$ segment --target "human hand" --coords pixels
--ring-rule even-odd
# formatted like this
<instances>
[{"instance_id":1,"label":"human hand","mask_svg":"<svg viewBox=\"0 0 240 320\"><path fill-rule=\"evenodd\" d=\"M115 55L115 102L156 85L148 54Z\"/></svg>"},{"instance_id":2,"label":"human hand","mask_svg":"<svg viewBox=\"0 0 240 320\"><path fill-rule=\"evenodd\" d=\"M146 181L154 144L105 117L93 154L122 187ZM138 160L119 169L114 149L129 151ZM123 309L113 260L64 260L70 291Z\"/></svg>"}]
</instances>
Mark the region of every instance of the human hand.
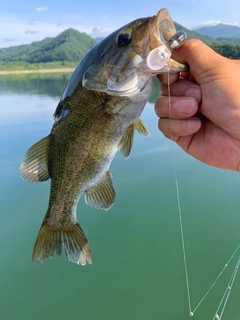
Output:
<instances>
[{"instance_id":1,"label":"human hand","mask_svg":"<svg viewBox=\"0 0 240 320\"><path fill-rule=\"evenodd\" d=\"M237 171L240 171L240 61L232 60L220 56L207 46L198 40L188 40L177 50L173 54L173 58L179 62L186 63L190 66L190 73L184 73L180 75L171 74L169 78L167 74L157 76L162 83L162 95L157 101L155 105L156 114L160 117L158 126L165 136L175 141L186 152L201 161L215 167ZM170 85L170 105L169 107L168 86L168 81Z\"/></svg>"}]
</instances>

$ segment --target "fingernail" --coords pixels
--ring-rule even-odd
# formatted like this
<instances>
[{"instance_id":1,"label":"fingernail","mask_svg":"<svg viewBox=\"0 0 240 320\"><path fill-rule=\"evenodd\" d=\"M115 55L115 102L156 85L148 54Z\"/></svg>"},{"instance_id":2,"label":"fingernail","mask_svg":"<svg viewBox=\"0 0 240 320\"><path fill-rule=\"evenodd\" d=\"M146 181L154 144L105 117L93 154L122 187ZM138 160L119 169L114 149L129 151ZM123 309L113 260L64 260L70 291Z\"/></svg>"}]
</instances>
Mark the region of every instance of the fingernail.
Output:
<instances>
[{"instance_id":1,"label":"fingernail","mask_svg":"<svg viewBox=\"0 0 240 320\"><path fill-rule=\"evenodd\" d=\"M191 97L186 97L188 98L179 99L176 103L176 108L180 114L181 113L187 115L192 115L192 113L196 106L196 104L195 100Z\"/></svg>"},{"instance_id":2,"label":"fingernail","mask_svg":"<svg viewBox=\"0 0 240 320\"><path fill-rule=\"evenodd\" d=\"M186 122L186 126L188 130L192 131L196 131L200 128L201 124L201 122L199 118L190 118L192 119L188 119Z\"/></svg>"}]
</instances>

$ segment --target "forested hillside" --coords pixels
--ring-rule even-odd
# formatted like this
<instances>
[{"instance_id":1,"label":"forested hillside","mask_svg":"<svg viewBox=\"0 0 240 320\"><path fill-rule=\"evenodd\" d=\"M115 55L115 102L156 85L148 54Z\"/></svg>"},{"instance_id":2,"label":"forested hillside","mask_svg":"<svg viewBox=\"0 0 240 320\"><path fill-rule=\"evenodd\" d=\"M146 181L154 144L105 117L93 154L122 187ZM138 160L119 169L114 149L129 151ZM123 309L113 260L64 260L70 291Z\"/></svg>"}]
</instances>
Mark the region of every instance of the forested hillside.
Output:
<instances>
[{"instance_id":1,"label":"forested hillside","mask_svg":"<svg viewBox=\"0 0 240 320\"><path fill-rule=\"evenodd\" d=\"M73 29L68 29L55 38L47 38L43 40L38 42L34 42L28 45L23 45L19 46L0 49L0 64L4 64L35 63L46 63L58 61L63 63L70 62L79 62L86 53L91 48L95 45L96 41L86 34Z\"/></svg>"},{"instance_id":2,"label":"forested hillside","mask_svg":"<svg viewBox=\"0 0 240 320\"><path fill-rule=\"evenodd\" d=\"M10 70L33 69L58 68L69 67L75 67L85 54L95 45L97 41L86 34L73 29L67 29L55 38L47 38L41 41L32 43L28 45L23 45L0 49L0 70ZM231 58L240 59L240 38L219 38L215 39L208 36L201 35L194 31L189 30L175 22L176 28L178 30L183 30L187 33L188 39L196 38L201 40L210 46L216 51L222 55Z\"/></svg>"},{"instance_id":3,"label":"forested hillside","mask_svg":"<svg viewBox=\"0 0 240 320\"><path fill-rule=\"evenodd\" d=\"M195 30L196 32L203 35L207 35L213 38L218 39L223 37L226 38L240 38L240 29L238 26L223 24L219 23L219 24L212 26L206 26L199 28Z\"/></svg>"},{"instance_id":4,"label":"forested hillside","mask_svg":"<svg viewBox=\"0 0 240 320\"><path fill-rule=\"evenodd\" d=\"M216 39L206 35L202 35L197 33L197 32L189 30L175 22L176 29L179 30L183 30L187 33L188 39L193 39L193 38L202 40L203 42L207 44L214 50L220 54L226 57L233 59L240 59L240 38L227 38L221 37Z\"/></svg>"}]
</instances>

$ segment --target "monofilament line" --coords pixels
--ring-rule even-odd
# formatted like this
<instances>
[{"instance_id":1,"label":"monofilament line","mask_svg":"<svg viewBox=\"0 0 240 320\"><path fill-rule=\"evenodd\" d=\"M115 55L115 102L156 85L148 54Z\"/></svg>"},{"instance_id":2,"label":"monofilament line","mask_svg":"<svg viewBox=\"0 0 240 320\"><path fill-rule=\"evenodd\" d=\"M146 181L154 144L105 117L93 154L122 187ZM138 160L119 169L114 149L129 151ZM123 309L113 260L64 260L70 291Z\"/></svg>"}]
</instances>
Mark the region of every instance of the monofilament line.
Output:
<instances>
[{"instance_id":1,"label":"monofilament line","mask_svg":"<svg viewBox=\"0 0 240 320\"><path fill-rule=\"evenodd\" d=\"M203 297L200 301L196 306L194 310L193 309L193 313L197 310L200 305L210 292L216 283L222 275L225 270L228 266L232 259L233 259L237 252L240 248L240 243L226 263L223 268L218 275L213 283ZM220 302L218 310L216 311L215 316L217 315L219 317L217 314L221 305L221 302ZM214 317L213 319L215 319ZM217 317L216 319L218 319ZM221 319L220 317L219 319ZM240 260L240 257L239 258ZM239 262L240 264L240 261Z\"/></svg>"},{"instance_id":2,"label":"monofilament line","mask_svg":"<svg viewBox=\"0 0 240 320\"><path fill-rule=\"evenodd\" d=\"M178 183L176 165L174 149L172 127L172 112L171 101L170 86L170 82L169 71L168 73L168 89L170 121L170 137L172 141L171 144L172 150L172 154L174 170L174 174L176 190L178 209L178 211L180 226L181 239L183 255L185 275L187 293L188 301L189 312L189 316L193 316L196 311L208 295L215 285L236 254L240 248L240 243L230 257L227 262L203 297L196 306L193 311L191 305L191 300L188 274L186 253L185 246L184 232L183 227L181 207L180 200L179 187ZM240 254L237 261L237 262L232 274L222 298L212 320L221 320L226 306L234 283L236 276L240 266Z\"/></svg>"},{"instance_id":3,"label":"monofilament line","mask_svg":"<svg viewBox=\"0 0 240 320\"><path fill-rule=\"evenodd\" d=\"M216 311L214 316L212 320L221 320L226 306L232 289L237 273L239 269L240 263L240 254L232 274L224 293L222 298ZM240 247L240 245L239 245L229 260L226 265L227 266L228 264L232 259ZM220 315L219 313L220 311Z\"/></svg>"},{"instance_id":4,"label":"monofilament line","mask_svg":"<svg viewBox=\"0 0 240 320\"><path fill-rule=\"evenodd\" d=\"M169 71L168 73L168 92L169 102L170 122L170 133L172 152L172 156L174 169L174 173L176 192L177 198L178 210L180 226L181 239L183 255L184 265L185 275L187 294L188 300L189 316L193 316L194 313L191 310L191 300L189 284L189 279L188 274L187 263L185 245L182 217L180 200L179 187L178 183L176 165L174 149L173 144L172 123L172 112L171 101L170 84L170 80Z\"/></svg>"}]
</instances>

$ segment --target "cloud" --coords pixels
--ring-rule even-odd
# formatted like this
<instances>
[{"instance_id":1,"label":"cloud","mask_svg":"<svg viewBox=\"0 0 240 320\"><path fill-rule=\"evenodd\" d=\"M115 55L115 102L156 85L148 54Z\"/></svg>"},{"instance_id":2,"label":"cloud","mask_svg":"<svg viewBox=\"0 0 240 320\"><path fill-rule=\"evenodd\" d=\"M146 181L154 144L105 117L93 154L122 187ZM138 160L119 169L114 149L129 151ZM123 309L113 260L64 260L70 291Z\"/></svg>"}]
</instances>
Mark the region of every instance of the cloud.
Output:
<instances>
[{"instance_id":1,"label":"cloud","mask_svg":"<svg viewBox=\"0 0 240 320\"><path fill-rule=\"evenodd\" d=\"M201 27L215 26L219 24L222 24L235 26L240 27L240 23L238 21L232 22L228 22L217 20L208 20L210 21L205 21L199 24L192 29L202 28Z\"/></svg>"},{"instance_id":2,"label":"cloud","mask_svg":"<svg viewBox=\"0 0 240 320\"><path fill-rule=\"evenodd\" d=\"M240 27L240 22L236 21L232 23L227 23L234 26Z\"/></svg>"},{"instance_id":3,"label":"cloud","mask_svg":"<svg viewBox=\"0 0 240 320\"><path fill-rule=\"evenodd\" d=\"M5 42L14 42L19 40L16 38L6 38L2 40Z\"/></svg>"},{"instance_id":4,"label":"cloud","mask_svg":"<svg viewBox=\"0 0 240 320\"><path fill-rule=\"evenodd\" d=\"M38 7L37 9L36 7L36 12L40 14L46 12L47 11L47 7Z\"/></svg>"},{"instance_id":5,"label":"cloud","mask_svg":"<svg viewBox=\"0 0 240 320\"><path fill-rule=\"evenodd\" d=\"M35 30L28 30L24 33L27 35L33 35L39 33L39 31Z\"/></svg>"},{"instance_id":6,"label":"cloud","mask_svg":"<svg viewBox=\"0 0 240 320\"><path fill-rule=\"evenodd\" d=\"M196 25L193 29L195 29L207 26L216 26L216 25L221 23L221 21L212 20L210 21L205 21Z\"/></svg>"},{"instance_id":7,"label":"cloud","mask_svg":"<svg viewBox=\"0 0 240 320\"><path fill-rule=\"evenodd\" d=\"M93 28L91 32L88 32L84 31L92 37L95 38L103 38L110 34L112 32L110 31L103 31L104 28L101 26L97 26ZM81 29L80 27L79 29Z\"/></svg>"},{"instance_id":8,"label":"cloud","mask_svg":"<svg viewBox=\"0 0 240 320\"><path fill-rule=\"evenodd\" d=\"M96 26L96 27L92 29L92 33L97 33L102 31L103 29L103 27L101 26Z\"/></svg>"},{"instance_id":9,"label":"cloud","mask_svg":"<svg viewBox=\"0 0 240 320\"><path fill-rule=\"evenodd\" d=\"M38 22L39 18L38 17L32 16L28 18L28 22L30 25L34 25L37 20Z\"/></svg>"}]
</instances>

